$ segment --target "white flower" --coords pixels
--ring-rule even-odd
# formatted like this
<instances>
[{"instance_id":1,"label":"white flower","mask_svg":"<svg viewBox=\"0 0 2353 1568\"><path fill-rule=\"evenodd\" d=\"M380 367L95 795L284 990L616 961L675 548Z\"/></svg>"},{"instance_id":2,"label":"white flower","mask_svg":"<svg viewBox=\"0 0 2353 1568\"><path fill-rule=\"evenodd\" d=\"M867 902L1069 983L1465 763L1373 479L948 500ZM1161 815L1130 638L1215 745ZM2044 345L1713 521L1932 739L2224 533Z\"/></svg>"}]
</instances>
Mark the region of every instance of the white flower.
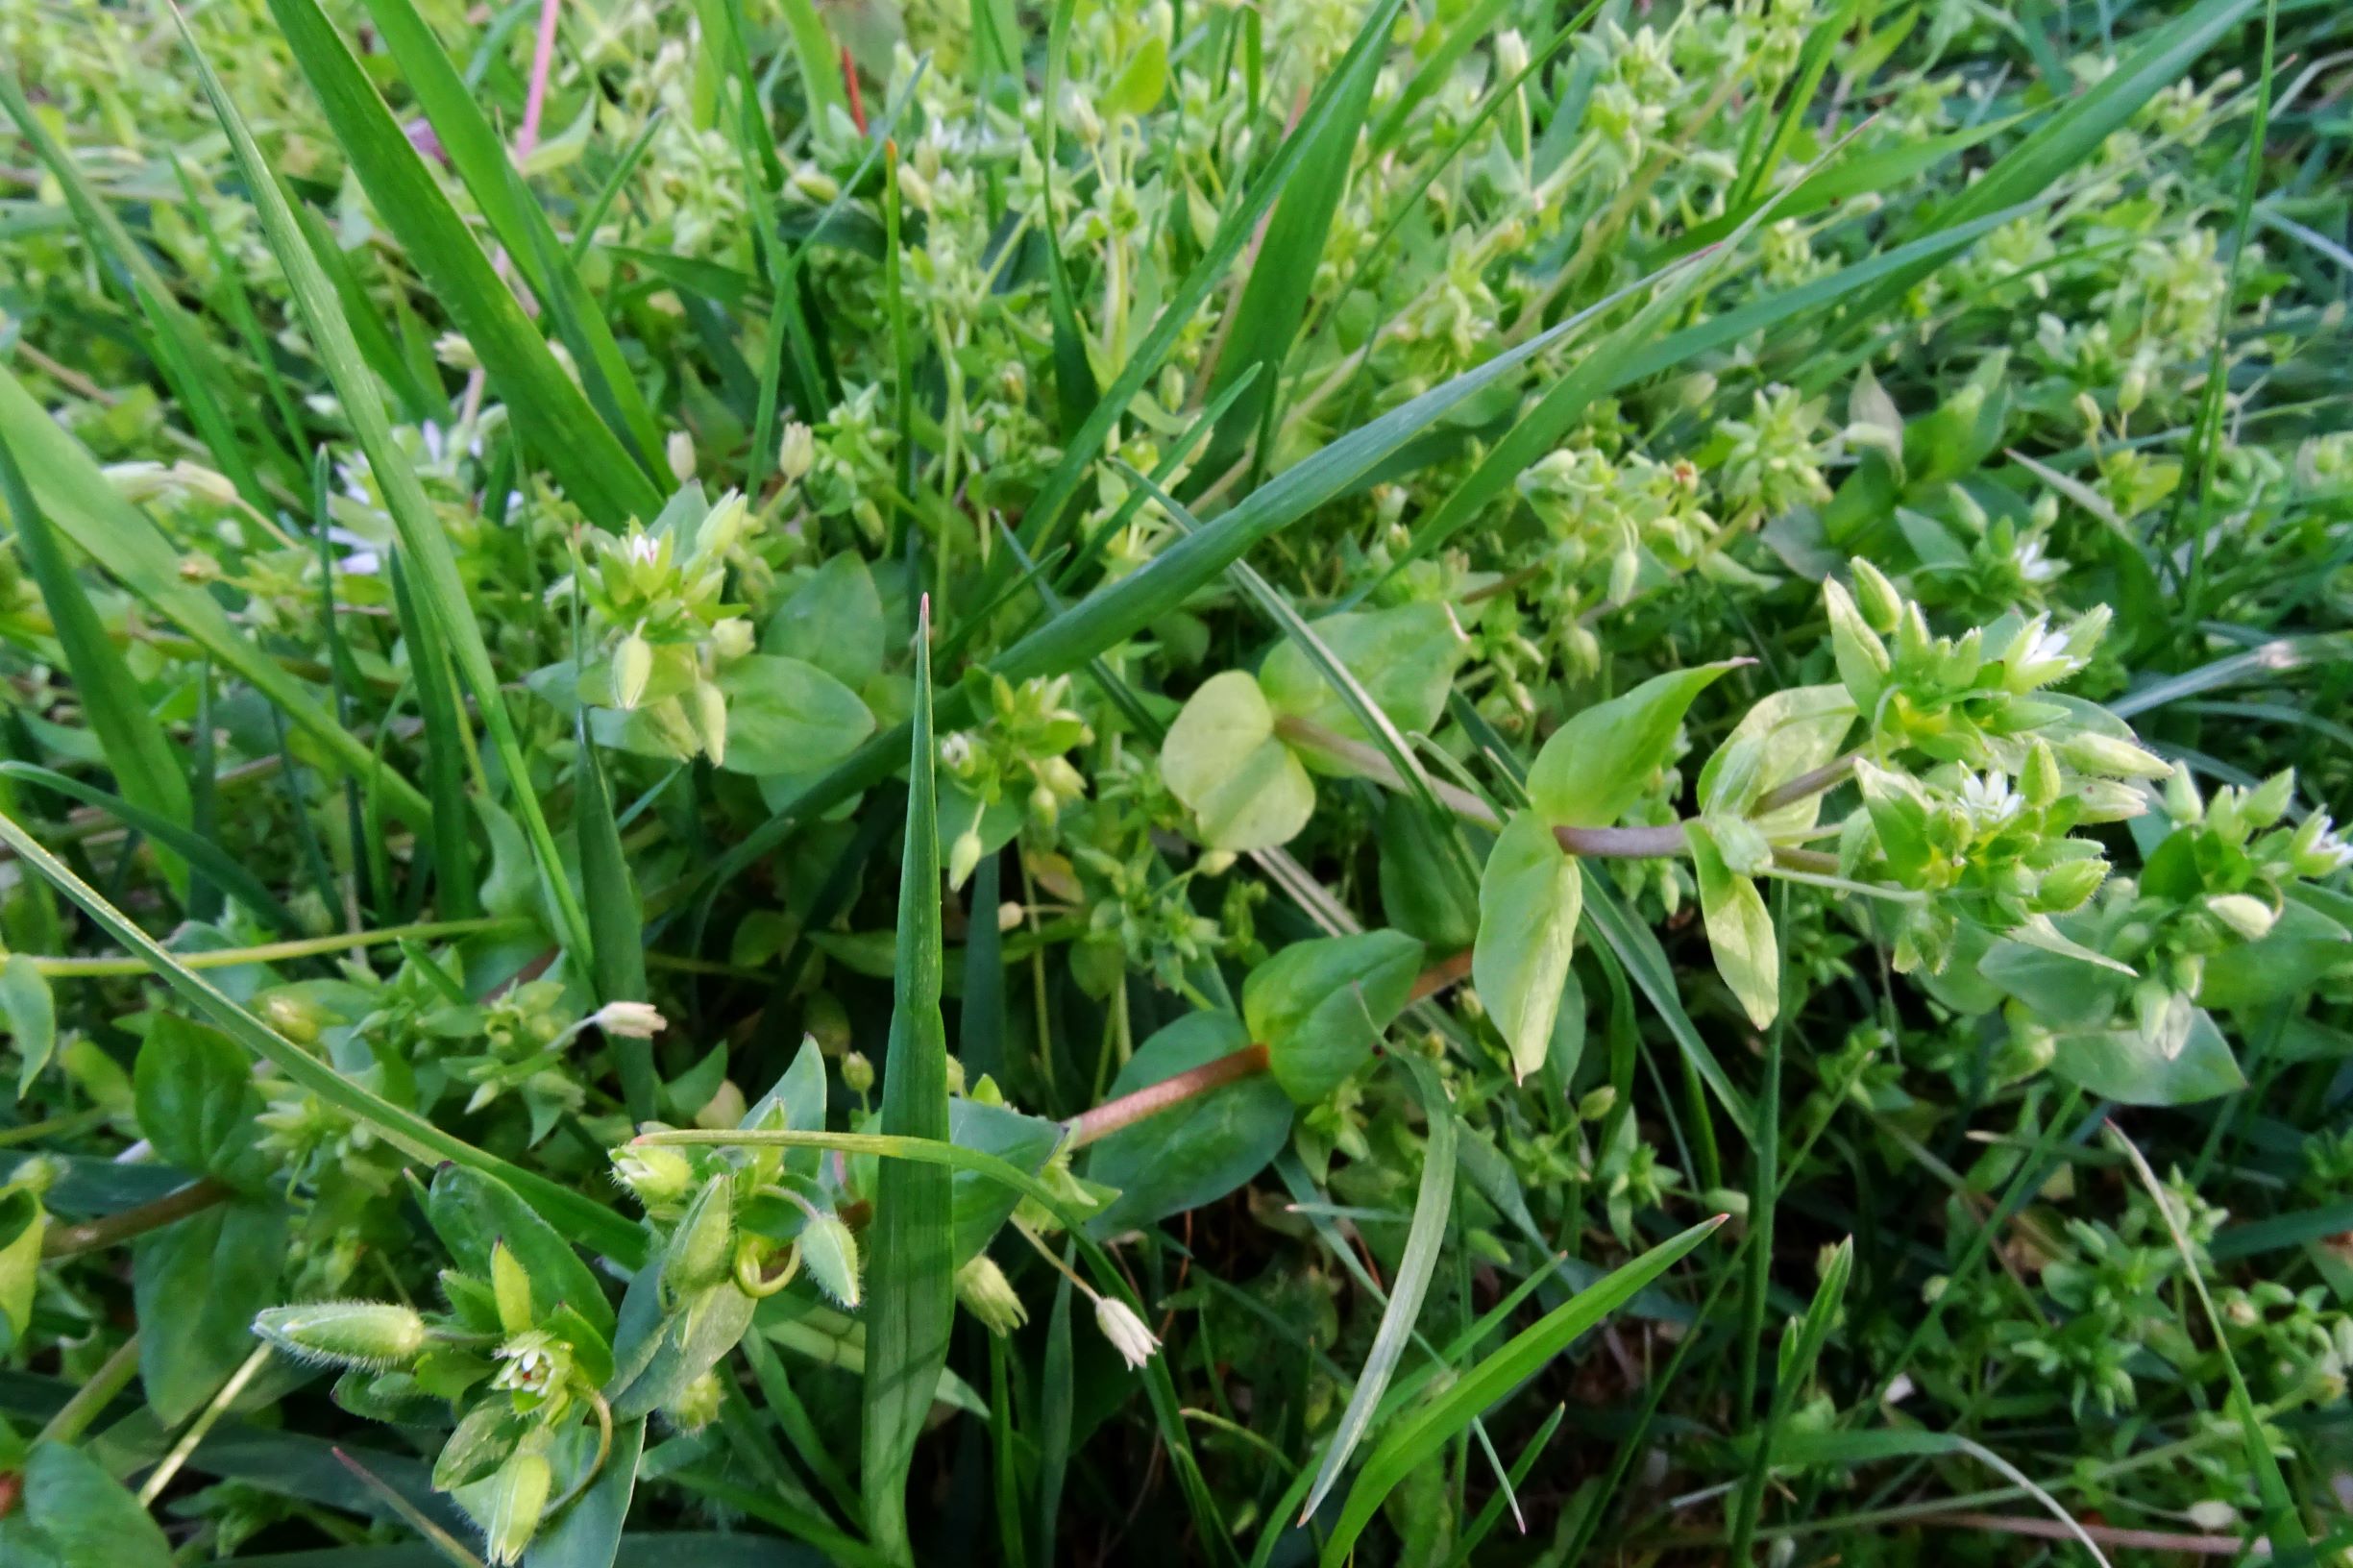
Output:
<instances>
[{"instance_id":1,"label":"white flower","mask_svg":"<svg viewBox=\"0 0 2353 1568\"><path fill-rule=\"evenodd\" d=\"M652 565L656 559L659 548L658 541L651 535L638 533L630 536L625 543L625 551L633 565Z\"/></svg>"},{"instance_id":2,"label":"white flower","mask_svg":"<svg viewBox=\"0 0 2353 1568\"><path fill-rule=\"evenodd\" d=\"M2026 536L2018 541L2012 554L2012 565L2019 577L2025 582L2039 584L2050 582L2062 575L2065 563L2049 557L2046 552L2044 541L2038 537Z\"/></svg>"},{"instance_id":3,"label":"white flower","mask_svg":"<svg viewBox=\"0 0 2353 1568\"><path fill-rule=\"evenodd\" d=\"M616 1001L605 1004L589 1020L605 1034L633 1039L650 1039L667 1027L667 1019L650 1004L637 1001Z\"/></svg>"},{"instance_id":4,"label":"white flower","mask_svg":"<svg viewBox=\"0 0 2353 1568\"><path fill-rule=\"evenodd\" d=\"M1989 772L1983 775L1964 774L1959 793L1959 802L1979 833L1995 831L2006 825L2018 816L2025 803L2006 777L1998 772Z\"/></svg>"},{"instance_id":5,"label":"white flower","mask_svg":"<svg viewBox=\"0 0 2353 1568\"><path fill-rule=\"evenodd\" d=\"M1159 1348L1159 1342L1137 1314L1122 1302L1113 1297L1098 1295L1094 1298L1095 1316L1098 1328L1132 1369L1140 1369Z\"/></svg>"}]
</instances>

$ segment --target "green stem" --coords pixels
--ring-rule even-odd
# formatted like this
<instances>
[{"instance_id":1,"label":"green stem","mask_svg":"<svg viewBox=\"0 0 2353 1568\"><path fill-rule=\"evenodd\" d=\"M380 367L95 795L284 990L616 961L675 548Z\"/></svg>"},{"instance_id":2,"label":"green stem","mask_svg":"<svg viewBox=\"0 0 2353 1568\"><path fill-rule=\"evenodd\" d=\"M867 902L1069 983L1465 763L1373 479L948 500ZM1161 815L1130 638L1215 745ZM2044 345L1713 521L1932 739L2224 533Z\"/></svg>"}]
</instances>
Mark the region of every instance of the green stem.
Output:
<instances>
[{"instance_id":1,"label":"green stem","mask_svg":"<svg viewBox=\"0 0 2353 1568\"><path fill-rule=\"evenodd\" d=\"M422 922L375 930L290 940L246 947L175 954L182 967L197 970L299 960L409 940L427 941L494 932L522 933L533 929L531 922L508 919L481 918L469 919ZM34 956L32 961L41 975L52 978L133 976L150 973L148 962L135 957L114 958L65 956Z\"/></svg>"},{"instance_id":2,"label":"green stem","mask_svg":"<svg viewBox=\"0 0 2353 1568\"><path fill-rule=\"evenodd\" d=\"M63 1405L38 1433L36 1442L70 1443L77 1439L110 1401L126 1387L137 1371L139 1360L139 1335L135 1331L109 1358L83 1386Z\"/></svg>"}]
</instances>

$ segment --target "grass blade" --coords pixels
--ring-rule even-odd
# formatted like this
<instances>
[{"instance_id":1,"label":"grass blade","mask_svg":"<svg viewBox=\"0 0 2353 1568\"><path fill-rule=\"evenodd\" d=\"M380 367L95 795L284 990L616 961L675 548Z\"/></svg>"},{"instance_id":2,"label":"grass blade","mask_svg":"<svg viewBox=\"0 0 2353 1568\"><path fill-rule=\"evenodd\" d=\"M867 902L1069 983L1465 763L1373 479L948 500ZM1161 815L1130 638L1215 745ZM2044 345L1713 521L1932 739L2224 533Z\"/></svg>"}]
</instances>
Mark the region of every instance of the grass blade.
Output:
<instances>
[{"instance_id":1,"label":"grass blade","mask_svg":"<svg viewBox=\"0 0 2353 1568\"><path fill-rule=\"evenodd\" d=\"M303 1089L377 1129L385 1140L412 1158L430 1164L448 1161L499 1177L569 1238L631 1266L643 1258L647 1238L641 1227L575 1191L481 1150L367 1090L273 1030L159 943L46 849L11 817L0 813L0 841L191 1004L195 1011Z\"/></svg>"},{"instance_id":2,"label":"grass blade","mask_svg":"<svg viewBox=\"0 0 2353 1568\"><path fill-rule=\"evenodd\" d=\"M193 796L161 723L153 714L120 651L115 648L39 509L5 438L0 438L0 497L14 524L18 549L40 592L86 722L98 739L124 801L163 821L185 825L193 822ZM164 877L184 904L189 893L184 867L168 850L162 860Z\"/></svg>"},{"instance_id":3,"label":"grass blade","mask_svg":"<svg viewBox=\"0 0 2353 1568\"><path fill-rule=\"evenodd\" d=\"M912 1561L905 1495L908 1468L945 1357L953 1316L951 1182L944 1169L895 1161L885 1164L878 1177L870 1242L862 1482L870 1533L885 1555ZM941 1003L943 963L929 648L930 620L927 602L918 618L906 835L901 870L894 1006L880 1098L879 1127L885 1136L945 1141L949 1136L945 1037Z\"/></svg>"},{"instance_id":4,"label":"grass blade","mask_svg":"<svg viewBox=\"0 0 2353 1568\"><path fill-rule=\"evenodd\" d=\"M2111 1119L2102 1130L2107 1142L2125 1157L2157 1210L2201 1308L2228 1378L2230 1409L2243 1435L2247 1469L2263 1506L2265 1528L2273 1553L2292 1562L2312 1561L2313 1548L2261 1419L2254 1398L2230 1346L2229 1332L2216 1307L2202 1268L2185 1234L2171 1195L2165 1188L2135 1143Z\"/></svg>"},{"instance_id":5,"label":"grass blade","mask_svg":"<svg viewBox=\"0 0 2353 1568\"><path fill-rule=\"evenodd\" d=\"M45 788L110 814L203 874L257 916L291 937L302 935L302 926L295 917L246 867L187 827L137 804L54 771L25 762L0 762L0 775Z\"/></svg>"},{"instance_id":6,"label":"grass blade","mask_svg":"<svg viewBox=\"0 0 2353 1568\"><path fill-rule=\"evenodd\" d=\"M297 727L311 735L344 771L365 777L379 766L370 748L339 724L307 689L234 625L214 598L180 576L181 552L155 524L115 490L90 453L46 412L6 366L0 364L0 439L11 447L43 518L136 597L180 628L212 657L257 688ZM380 780L397 816L421 827L430 820L426 797L405 780L386 770Z\"/></svg>"},{"instance_id":7,"label":"grass blade","mask_svg":"<svg viewBox=\"0 0 2353 1568\"><path fill-rule=\"evenodd\" d=\"M505 772L566 950L585 958L595 950L536 793L494 665L455 559L453 547L393 435L379 391L294 219L288 200L183 18L182 34L251 192L261 225L381 491L404 548L418 569L417 608L437 629L476 700ZM331 28L324 43L308 52L333 57L321 70L334 80L337 69L358 70ZM326 27L311 0L282 0L287 11ZM363 79L355 89L389 127L389 114ZM566 439L582 451L594 445L584 426ZM395 126L390 128L412 164L416 156ZM481 258L469 236L459 235L477 261ZM446 215L447 203L435 188L430 194ZM547 351L534 335L532 345L544 359Z\"/></svg>"},{"instance_id":8,"label":"grass blade","mask_svg":"<svg viewBox=\"0 0 2353 1568\"><path fill-rule=\"evenodd\" d=\"M601 1001L648 1000L643 911L615 819L608 786L583 714L576 722L576 771L575 811L583 894L592 942L594 987ZM655 1116L658 1086L650 1039L608 1036L616 1055L625 1103L633 1122Z\"/></svg>"},{"instance_id":9,"label":"grass blade","mask_svg":"<svg viewBox=\"0 0 2353 1568\"><path fill-rule=\"evenodd\" d=\"M1416 1207L1391 1291L1367 1357L1298 1519L1305 1524L1336 1483L1356 1447L1368 1431L1385 1391L1404 1353L1434 1273L1451 1216L1456 1172L1457 1121L1443 1086L1428 1063L1410 1054L1392 1057L1407 1068L1425 1112L1429 1132Z\"/></svg>"},{"instance_id":10,"label":"grass blade","mask_svg":"<svg viewBox=\"0 0 2353 1568\"><path fill-rule=\"evenodd\" d=\"M434 131L445 153L511 259L521 267L531 289L548 306L570 351L610 429L650 472L661 453L661 440L652 418L596 302L529 191L503 144L410 0L368 0L367 12Z\"/></svg>"},{"instance_id":11,"label":"grass blade","mask_svg":"<svg viewBox=\"0 0 2353 1568\"><path fill-rule=\"evenodd\" d=\"M494 393L507 405L527 447L544 458L572 500L596 522L609 527L656 512L662 498L555 359L437 184L431 172L315 0L273 0L272 11L357 177L410 260L473 346ZM246 168L254 201L266 216L277 189L263 163ZM273 237L273 247L291 272L290 241ZM356 367L357 354L346 327L338 331ZM227 96L212 85L225 122ZM349 403L346 376L335 376ZM320 343L332 374L332 353Z\"/></svg>"},{"instance_id":12,"label":"grass blade","mask_svg":"<svg viewBox=\"0 0 2353 1568\"><path fill-rule=\"evenodd\" d=\"M1320 1556L1325 1568L1346 1563L1356 1541L1391 1491L1414 1469L1514 1386L1535 1373L1557 1353L1653 1281L1725 1222L1722 1215L1690 1228L1623 1266L1579 1293L1462 1375L1446 1391L1392 1431L1367 1460L1349 1494L1339 1519Z\"/></svg>"}]
</instances>

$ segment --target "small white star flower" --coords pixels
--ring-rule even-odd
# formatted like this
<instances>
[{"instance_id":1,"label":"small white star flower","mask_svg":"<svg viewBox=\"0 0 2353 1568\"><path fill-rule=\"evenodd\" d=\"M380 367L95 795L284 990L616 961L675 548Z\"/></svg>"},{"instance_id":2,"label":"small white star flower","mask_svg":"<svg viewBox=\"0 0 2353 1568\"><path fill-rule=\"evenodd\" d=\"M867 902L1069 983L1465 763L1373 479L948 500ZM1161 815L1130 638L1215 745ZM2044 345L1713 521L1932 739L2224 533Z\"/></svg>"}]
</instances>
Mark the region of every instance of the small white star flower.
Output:
<instances>
[{"instance_id":1,"label":"small white star flower","mask_svg":"<svg viewBox=\"0 0 2353 1568\"><path fill-rule=\"evenodd\" d=\"M1115 1297L1096 1295L1094 1304L1097 1326L1132 1369L1140 1369L1158 1350L1159 1342L1140 1317L1122 1302Z\"/></svg>"}]
</instances>

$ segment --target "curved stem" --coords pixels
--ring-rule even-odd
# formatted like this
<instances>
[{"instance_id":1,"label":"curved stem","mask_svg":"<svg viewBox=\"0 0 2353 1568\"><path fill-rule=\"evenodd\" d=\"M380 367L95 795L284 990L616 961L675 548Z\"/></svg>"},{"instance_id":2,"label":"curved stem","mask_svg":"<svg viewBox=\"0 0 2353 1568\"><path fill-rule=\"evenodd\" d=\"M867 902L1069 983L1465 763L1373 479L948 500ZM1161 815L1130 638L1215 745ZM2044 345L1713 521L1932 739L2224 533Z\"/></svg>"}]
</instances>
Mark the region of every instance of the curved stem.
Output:
<instances>
[{"instance_id":1,"label":"curved stem","mask_svg":"<svg viewBox=\"0 0 2353 1568\"><path fill-rule=\"evenodd\" d=\"M47 1231L41 1248L43 1259L64 1258L115 1245L201 1212L230 1197L231 1189L217 1178L208 1175L152 1201L94 1219Z\"/></svg>"}]
</instances>

